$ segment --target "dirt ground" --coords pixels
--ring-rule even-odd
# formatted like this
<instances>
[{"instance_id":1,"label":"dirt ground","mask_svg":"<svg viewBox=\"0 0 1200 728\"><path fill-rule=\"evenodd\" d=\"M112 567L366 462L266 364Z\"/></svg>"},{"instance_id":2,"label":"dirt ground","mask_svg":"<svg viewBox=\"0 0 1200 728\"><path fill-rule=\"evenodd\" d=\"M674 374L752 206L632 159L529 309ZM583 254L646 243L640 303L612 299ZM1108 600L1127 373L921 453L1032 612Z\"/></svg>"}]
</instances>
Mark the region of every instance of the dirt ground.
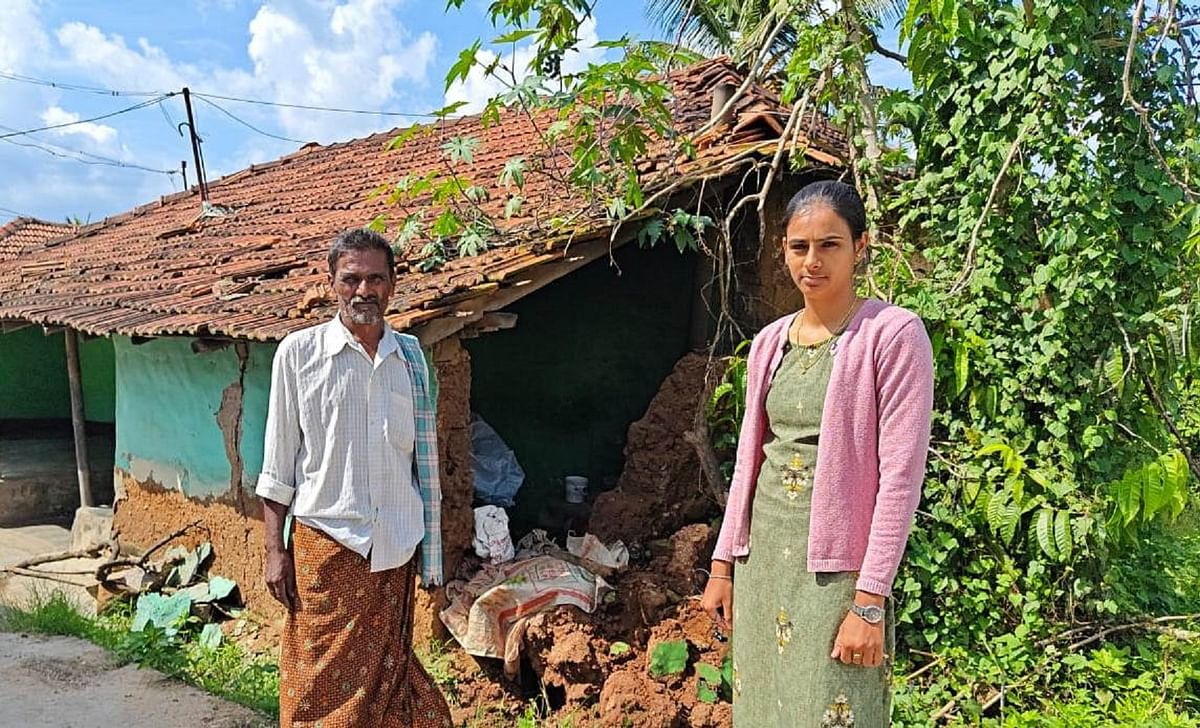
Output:
<instances>
[{"instance_id":1,"label":"dirt ground","mask_svg":"<svg viewBox=\"0 0 1200 728\"><path fill-rule=\"evenodd\" d=\"M124 728L158 728L162 726L203 726L207 728L255 728L272 724L268 719L248 709L227 702L151 670L138 668L133 665L120 666L100 648L77 638L0 633L0 715L4 725L32 728L91 728L95 726L120 726Z\"/></svg>"}]
</instances>

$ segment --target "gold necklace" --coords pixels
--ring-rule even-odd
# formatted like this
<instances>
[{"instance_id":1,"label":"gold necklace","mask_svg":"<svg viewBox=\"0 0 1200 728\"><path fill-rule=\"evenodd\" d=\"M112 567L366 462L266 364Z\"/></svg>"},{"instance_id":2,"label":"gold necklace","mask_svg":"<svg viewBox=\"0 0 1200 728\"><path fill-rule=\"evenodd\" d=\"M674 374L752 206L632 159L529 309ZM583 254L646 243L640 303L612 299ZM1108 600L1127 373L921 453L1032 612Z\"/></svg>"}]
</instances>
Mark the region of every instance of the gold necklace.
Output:
<instances>
[{"instance_id":1,"label":"gold necklace","mask_svg":"<svg viewBox=\"0 0 1200 728\"><path fill-rule=\"evenodd\" d=\"M841 321L831 332L827 338L813 344L806 345L800 344L793 339L793 331L789 327L788 338L789 344L807 349L813 350L827 345L835 339L841 334L861 305L864 299L859 299L856 295L854 300ZM796 320L799 321L799 314Z\"/></svg>"},{"instance_id":2,"label":"gold necklace","mask_svg":"<svg viewBox=\"0 0 1200 728\"><path fill-rule=\"evenodd\" d=\"M793 344L804 351L804 355L797 366L799 370L796 376L804 376L831 351L833 344L840 336L860 306L862 302L857 297L840 323L834 329L830 336L818 343L810 345ZM789 330L789 344L793 343L791 339L791 333Z\"/></svg>"}]
</instances>

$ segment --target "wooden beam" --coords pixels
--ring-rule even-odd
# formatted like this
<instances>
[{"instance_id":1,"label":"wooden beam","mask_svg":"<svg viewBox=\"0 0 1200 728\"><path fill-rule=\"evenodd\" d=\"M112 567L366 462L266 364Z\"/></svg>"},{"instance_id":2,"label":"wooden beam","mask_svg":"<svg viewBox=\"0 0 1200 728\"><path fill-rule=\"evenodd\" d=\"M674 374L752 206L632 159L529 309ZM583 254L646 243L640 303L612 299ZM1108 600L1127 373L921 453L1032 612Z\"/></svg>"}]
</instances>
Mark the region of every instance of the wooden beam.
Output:
<instances>
[{"instance_id":1,"label":"wooden beam","mask_svg":"<svg viewBox=\"0 0 1200 728\"><path fill-rule=\"evenodd\" d=\"M515 327L517 323L518 315L510 312L491 312L483 315L477 323L465 327L460 334L460 338L476 338L480 335L502 330L509 330Z\"/></svg>"},{"instance_id":2,"label":"wooden beam","mask_svg":"<svg viewBox=\"0 0 1200 728\"><path fill-rule=\"evenodd\" d=\"M8 320L0 322L0 333L7 334L32 326L33 324L27 321L11 320Z\"/></svg>"},{"instance_id":3,"label":"wooden beam","mask_svg":"<svg viewBox=\"0 0 1200 728\"><path fill-rule=\"evenodd\" d=\"M460 304L449 317L438 318L415 328L414 332L426 347L440 340L459 333L467 326L481 320L485 314L497 311L617 249L636 237L636 232L632 232L633 226L629 226L632 231L612 242L606 237L570 244L556 260L539 265L522 274L513 276L512 280L490 294L479 295Z\"/></svg>"},{"instance_id":4,"label":"wooden beam","mask_svg":"<svg viewBox=\"0 0 1200 728\"><path fill-rule=\"evenodd\" d=\"M80 506L87 507L94 505L92 498L90 484L90 473L88 460L81 379L77 331L68 328L65 332L67 363L71 405L71 411L80 499Z\"/></svg>"}]
</instances>

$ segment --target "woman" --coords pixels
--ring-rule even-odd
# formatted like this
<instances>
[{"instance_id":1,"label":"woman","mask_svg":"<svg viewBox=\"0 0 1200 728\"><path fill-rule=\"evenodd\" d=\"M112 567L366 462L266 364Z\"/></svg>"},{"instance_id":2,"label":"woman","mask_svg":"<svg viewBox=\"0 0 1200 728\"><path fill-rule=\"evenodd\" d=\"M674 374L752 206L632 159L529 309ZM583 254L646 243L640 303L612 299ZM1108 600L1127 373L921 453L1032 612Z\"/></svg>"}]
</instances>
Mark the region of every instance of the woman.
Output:
<instances>
[{"instance_id":1,"label":"woman","mask_svg":"<svg viewBox=\"0 0 1200 728\"><path fill-rule=\"evenodd\" d=\"M889 725L890 673L894 634L890 593L920 495L929 436L933 382L932 349L920 318L905 309L855 295L855 273L867 254L866 216L860 196L844 182L822 181L803 187L787 205L783 252L788 271L804 298L804 308L767 326L754 339L749 353L746 407L730 495L702 604L721 630L733 634L734 724L740 728Z\"/></svg>"}]
</instances>

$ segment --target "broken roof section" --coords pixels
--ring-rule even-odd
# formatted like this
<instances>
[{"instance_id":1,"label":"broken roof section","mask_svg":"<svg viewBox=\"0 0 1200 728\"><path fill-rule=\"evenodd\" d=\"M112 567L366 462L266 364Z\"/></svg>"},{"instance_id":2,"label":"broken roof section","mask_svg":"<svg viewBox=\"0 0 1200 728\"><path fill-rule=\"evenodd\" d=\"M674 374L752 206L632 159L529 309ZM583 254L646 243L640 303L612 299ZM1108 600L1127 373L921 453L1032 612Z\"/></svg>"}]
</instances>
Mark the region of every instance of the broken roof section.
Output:
<instances>
[{"instance_id":1,"label":"broken roof section","mask_svg":"<svg viewBox=\"0 0 1200 728\"><path fill-rule=\"evenodd\" d=\"M274 162L255 165L209 184L211 207L202 208L197 190L174 194L0 262L0 318L68 326L92 334L220 336L270 341L329 317L333 302L324 261L332 237L343 229L364 225L381 213L393 221L424 206L428 221L437 213L429 200L418 200L402 211L369 194L381 185L394 185L404 174L447 173L441 147L450 137L475 136L479 141L469 175L480 181L496 180L508 160L518 155L556 165L539 138L539 126L522 113L506 112L486 129L477 115L435 123L394 152L386 148L396 131L326 146L311 144ZM449 335L608 251L610 225L600 208L576 218L569 232L554 229L548 221L580 211L583 200L544 174L527 176L522 213L504 221L502 198L480 203L504 225L504 238L483 254L452 261L432 273L418 271L419 242L399 256L397 291L387 315L397 329L416 329L427 342ZM675 185L673 192L687 192L690 179L722 178L775 151L785 111L772 91L753 83L734 108L727 125L697 137L695 159L674 160L665 145L649 151L640 169L648 193ZM743 77L728 59L719 57L671 73L676 126L684 134L695 134L710 118L714 90L742 84ZM838 166L845 157L845 136L818 118L796 140L813 163Z\"/></svg>"},{"instance_id":2,"label":"broken roof section","mask_svg":"<svg viewBox=\"0 0 1200 728\"><path fill-rule=\"evenodd\" d=\"M78 229L75 225L54 223L28 217L17 217L0 227L0 262L11 260L32 252L43 246L46 242L69 235Z\"/></svg>"}]
</instances>

